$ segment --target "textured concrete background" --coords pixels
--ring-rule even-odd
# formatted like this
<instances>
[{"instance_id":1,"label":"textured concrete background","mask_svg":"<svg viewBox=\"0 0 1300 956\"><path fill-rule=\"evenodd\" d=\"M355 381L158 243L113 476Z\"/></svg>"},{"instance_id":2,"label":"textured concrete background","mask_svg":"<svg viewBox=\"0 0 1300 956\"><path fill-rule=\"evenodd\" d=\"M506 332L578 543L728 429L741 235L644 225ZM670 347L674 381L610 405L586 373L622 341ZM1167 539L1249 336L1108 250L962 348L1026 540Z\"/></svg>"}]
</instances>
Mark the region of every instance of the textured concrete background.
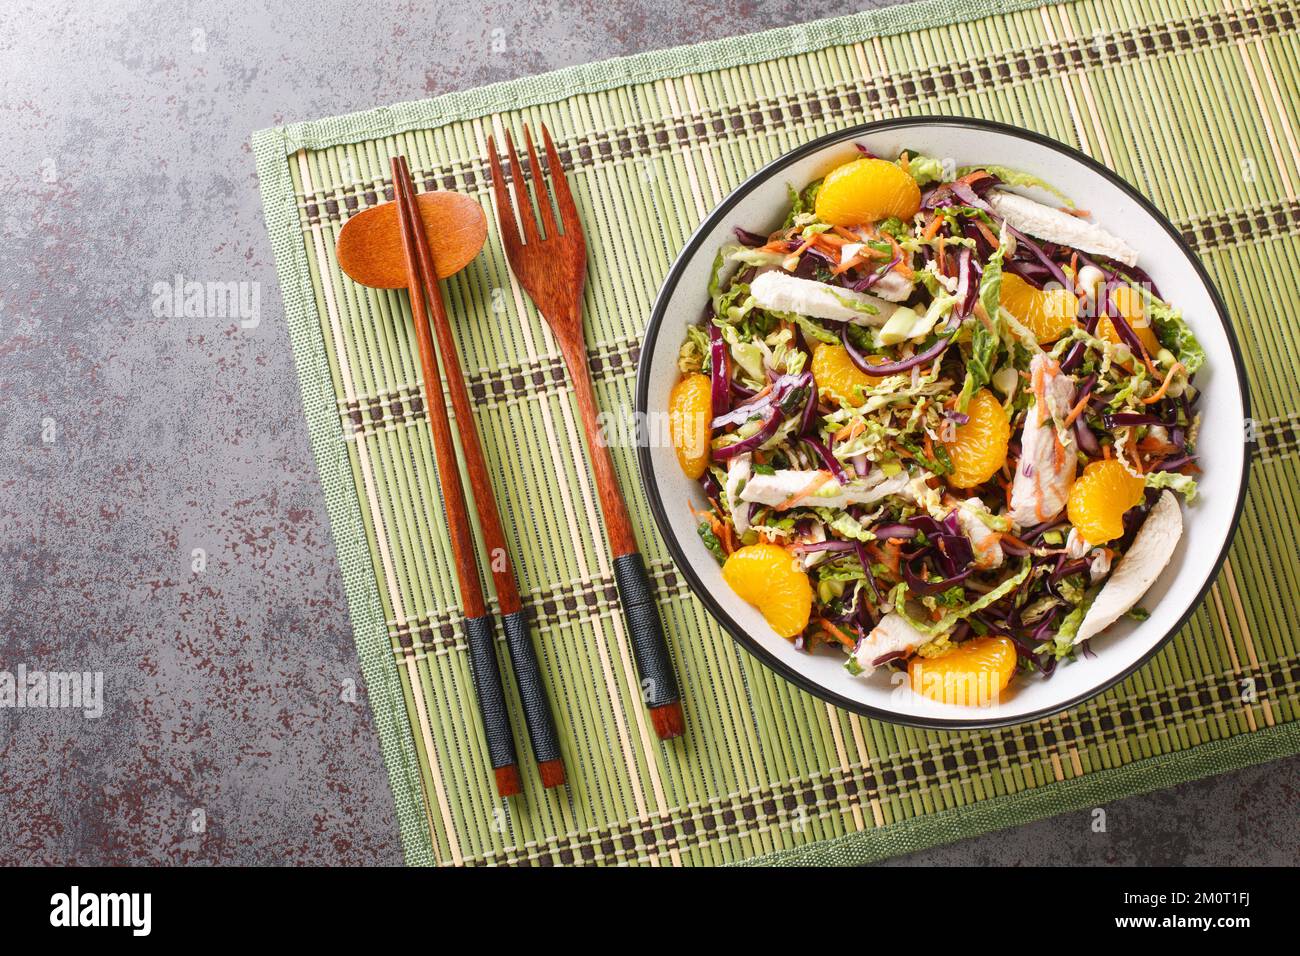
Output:
<instances>
[{"instance_id":1,"label":"textured concrete background","mask_svg":"<svg viewBox=\"0 0 1300 956\"><path fill-rule=\"evenodd\" d=\"M600 58L842 13L863 5L815 0L716 4L612 0L599 3L413 2L383 4L275 2L78 4L6 1L0 9L0 128L4 128L0 219L0 668L104 671L105 714L95 721L64 711L0 711L0 862L399 863L391 799L366 707L353 649L322 498L312 466L247 139L253 129L450 91ZM1290 760L1112 805L1106 834L1091 833L1089 814L1074 814L905 858L906 863L1294 863L1300 760ZM150 289L180 274L188 279L257 283L261 322L158 316ZM206 569L194 571L195 549L204 549Z\"/></svg>"}]
</instances>

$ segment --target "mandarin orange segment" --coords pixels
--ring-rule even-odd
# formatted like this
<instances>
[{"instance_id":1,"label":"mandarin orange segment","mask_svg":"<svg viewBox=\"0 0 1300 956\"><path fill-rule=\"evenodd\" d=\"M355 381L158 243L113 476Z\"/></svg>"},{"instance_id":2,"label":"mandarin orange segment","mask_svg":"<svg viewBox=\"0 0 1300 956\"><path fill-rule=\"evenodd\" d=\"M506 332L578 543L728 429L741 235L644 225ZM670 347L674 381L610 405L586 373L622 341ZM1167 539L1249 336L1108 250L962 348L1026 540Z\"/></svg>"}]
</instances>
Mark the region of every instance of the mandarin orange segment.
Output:
<instances>
[{"instance_id":1,"label":"mandarin orange segment","mask_svg":"<svg viewBox=\"0 0 1300 956\"><path fill-rule=\"evenodd\" d=\"M1114 303L1119 313L1133 329L1150 355L1154 356L1160 350L1161 346L1146 316L1141 296L1134 288L1120 285L1112 294ZM1098 322L1097 331L1098 337L1116 344L1123 342L1110 317L1103 315Z\"/></svg>"},{"instance_id":2,"label":"mandarin orange segment","mask_svg":"<svg viewBox=\"0 0 1300 956\"><path fill-rule=\"evenodd\" d=\"M815 212L819 220L837 226L852 226L875 222L892 217L909 220L917 213L920 203L920 191L916 181L896 164L877 158L861 158L838 167L826 176L816 198Z\"/></svg>"},{"instance_id":3,"label":"mandarin orange segment","mask_svg":"<svg viewBox=\"0 0 1300 956\"><path fill-rule=\"evenodd\" d=\"M964 489L976 486L990 479L1005 464L1010 436L1010 428L1007 416L1000 402L988 389L981 389L972 396L967 409L968 422L955 428L954 440L944 443L954 468L947 481L954 487Z\"/></svg>"},{"instance_id":4,"label":"mandarin orange segment","mask_svg":"<svg viewBox=\"0 0 1300 956\"><path fill-rule=\"evenodd\" d=\"M1067 513L1070 521L1089 545L1099 545L1123 535L1123 515L1143 500L1145 486L1144 480L1130 474L1117 459L1107 459L1090 463L1072 487L1068 498Z\"/></svg>"},{"instance_id":5,"label":"mandarin orange segment","mask_svg":"<svg viewBox=\"0 0 1300 956\"><path fill-rule=\"evenodd\" d=\"M810 617L813 595L808 576L789 553L777 545L760 543L739 548L728 557L722 569L723 577L739 597L758 608L774 631L783 638L792 639L806 628Z\"/></svg>"},{"instance_id":6,"label":"mandarin orange segment","mask_svg":"<svg viewBox=\"0 0 1300 956\"><path fill-rule=\"evenodd\" d=\"M1012 641L1005 637L986 636L970 639L935 657L913 657L908 666L910 682L913 691L939 703L970 706L985 706L996 701L1014 675L1017 664L1017 653Z\"/></svg>"},{"instance_id":7,"label":"mandarin orange segment","mask_svg":"<svg viewBox=\"0 0 1300 956\"><path fill-rule=\"evenodd\" d=\"M1014 273L1005 272L1002 276L1000 290L1000 305L1005 308L1032 332L1040 344L1052 343L1077 322L1078 301L1075 295L1068 290L1061 288L1042 290L1036 288Z\"/></svg>"},{"instance_id":8,"label":"mandarin orange segment","mask_svg":"<svg viewBox=\"0 0 1300 956\"><path fill-rule=\"evenodd\" d=\"M853 406L862 405L862 398L858 388L880 382L863 373L851 360L846 349L841 345L822 343L816 346L812 357L811 370L820 393L828 395L837 401Z\"/></svg>"},{"instance_id":9,"label":"mandarin orange segment","mask_svg":"<svg viewBox=\"0 0 1300 956\"><path fill-rule=\"evenodd\" d=\"M671 390L669 398L669 432L680 465L687 476L692 479L701 478L709 462L710 431L712 406L710 378L701 374L692 374L682 378Z\"/></svg>"}]
</instances>

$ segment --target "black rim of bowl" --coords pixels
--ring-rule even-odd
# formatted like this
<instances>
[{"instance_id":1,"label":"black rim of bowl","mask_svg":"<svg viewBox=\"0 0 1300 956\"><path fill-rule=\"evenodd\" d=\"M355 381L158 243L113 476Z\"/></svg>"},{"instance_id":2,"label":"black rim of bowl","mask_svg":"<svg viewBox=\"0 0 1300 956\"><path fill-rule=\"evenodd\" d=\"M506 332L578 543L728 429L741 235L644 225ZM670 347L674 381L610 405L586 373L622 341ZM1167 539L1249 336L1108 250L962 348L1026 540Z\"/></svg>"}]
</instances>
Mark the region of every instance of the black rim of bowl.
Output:
<instances>
[{"instance_id":1,"label":"black rim of bowl","mask_svg":"<svg viewBox=\"0 0 1300 956\"><path fill-rule=\"evenodd\" d=\"M1250 418L1250 396L1240 347L1221 296L1197 255L1159 209L1118 175L1078 150L1043 135L998 122L965 117L936 115L923 117L908 117L863 124L819 137L765 165L733 190L695 231L675 261L658 294L640 351L635 399L638 418L648 413L649 369L665 311L683 273L714 229L751 190L794 162L829 146L885 130L913 127L951 126L975 128L1004 134L1042 145L1074 160L1111 182L1141 207L1168 233L1196 272L1208 292L1231 348L1245 419ZM1251 442L1244 442L1241 482L1229 531L1209 575L1176 623L1140 659L1116 675L1063 703L1021 715L980 719L949 719L915 716L879 708L844 697L815 682L777 658L740 626L712 595L673 534L653 470L648 443L638 443L638 467L655 521L674 561L698 599L744 649L797 686L823 700L850 711L891 723L930 729L962 730L1011 726L1058 714L1105 692L1144 666L1178 632L1199 606L1220 571L1239 524L1245 500L1252 453Z\"/></svg>"}]
</instances>

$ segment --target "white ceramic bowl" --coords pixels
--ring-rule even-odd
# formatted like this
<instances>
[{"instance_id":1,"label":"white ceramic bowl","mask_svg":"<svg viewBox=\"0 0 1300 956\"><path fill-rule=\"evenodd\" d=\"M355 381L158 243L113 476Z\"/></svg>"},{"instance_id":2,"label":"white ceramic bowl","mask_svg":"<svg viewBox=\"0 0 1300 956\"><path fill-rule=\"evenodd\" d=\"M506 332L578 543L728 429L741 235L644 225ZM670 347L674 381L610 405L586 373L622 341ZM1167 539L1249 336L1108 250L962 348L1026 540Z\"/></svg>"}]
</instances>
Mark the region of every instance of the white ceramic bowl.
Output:
<instances>
[{"instance_id":1,"label":"white ceramic bowl","mask_svg":"<svg viewBox=\"0 0 1300 956\"><path fill-rule=\"evenodd\" d=\"M1239 349L1220 298L1197 258L1158 210L1115 174L1079 152L1039 135L1001 124L956 117L917 117L869 124L822 137L772 162L733 191L697 230L679 256L659 293L640 356L635 404L643 422L663 413L678 375L675 360L687 326L701 319L711 267L718 247L730 239L733 225L765 234L779 225L788 209L787 182L800 188L856 154L858 141L877 156L894 156L906 148L965 165L987 162L1033 173L1075 199L1098 223L1121 236L1140 251L1139 263L1185 316L1207 352L1207 364L1197 375L1203 419L1198 445L1201 455L1200 498L1185 510L1185 533L1171 562L1141 602L1151 616L1141 624L1125 619L1091 642L1095 655L1061 665L1050 679L1019 677L999 700L987 706L956 707L935 703L910 692L902 676L880 668L870 678L852 677L842 667L844 656L827 648L808 655L774 633L757 610L737 597L724 582L717 562L699 539L691 509L705 506L698 484L683 476L670 445L643 442L638 452L641 474L658 526L675 560L696 594L742 646L800 687L841 707L886 720L922 727L967 728L1012 724L1056 713L1100 693L1138 668L1171 637L1199 604L1224 559L1243 504L1249 455L1243 429L1250 407Z\"/></svg>"}]
</instances>

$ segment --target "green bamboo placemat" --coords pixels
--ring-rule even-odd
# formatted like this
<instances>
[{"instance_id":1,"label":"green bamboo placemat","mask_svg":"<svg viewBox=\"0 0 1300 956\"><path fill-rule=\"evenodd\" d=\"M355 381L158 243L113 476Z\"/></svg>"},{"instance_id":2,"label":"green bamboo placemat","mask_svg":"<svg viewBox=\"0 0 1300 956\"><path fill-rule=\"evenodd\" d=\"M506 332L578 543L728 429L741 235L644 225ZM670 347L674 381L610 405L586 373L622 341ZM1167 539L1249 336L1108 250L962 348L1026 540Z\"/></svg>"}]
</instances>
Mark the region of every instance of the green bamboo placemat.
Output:
<instances>
[{"instance_id":1,"label":"green bamboo placemat","mask_svg":"<svg viewBox=\"0 0 1300 956\"><path fill-rule=\"evenodd\" d=\"M873 859L1299 751L1300 566L1285 518L1296 515L1298 303L1278 300L1300 272L1299 1L1243 3L1208 0L1091 0L1059 4L925 2L568 70L459 94L261 132L253 140L311 437L329 508L358 647L392 785L407 859L413 863L612 863L847 862ZM526 795L508 804L495 798L473 699L405 296L362 289L339 274L332 247L344 220L386 197L389 156L406 153L423 188L454 188L490 206L484 142L489 133L545 121L556 136L586 223L591 255L585 319L599 399L607 410L630 407L639 336L671 259L712 205L762 163L819 134L871 119L918 113L968 114L1023 125L1084 149L1148 194L1192 240L1227 300L1243 347L1257 416L1256 464L1239 534L1219 579L1186 627L1153 661L1109 693L1052 719L981 733L924 732L855 717L795 689L738 649L689 594L658 538L638 483L632 447L614 453L657 588L686 695L687 737L666 745L654 741L643 712L566 379L552 338L509 273L494 231L481 258L445 286L477 410L566 748L571 788L545 793L525 760Z\"/></svg>"}]
</instances>

